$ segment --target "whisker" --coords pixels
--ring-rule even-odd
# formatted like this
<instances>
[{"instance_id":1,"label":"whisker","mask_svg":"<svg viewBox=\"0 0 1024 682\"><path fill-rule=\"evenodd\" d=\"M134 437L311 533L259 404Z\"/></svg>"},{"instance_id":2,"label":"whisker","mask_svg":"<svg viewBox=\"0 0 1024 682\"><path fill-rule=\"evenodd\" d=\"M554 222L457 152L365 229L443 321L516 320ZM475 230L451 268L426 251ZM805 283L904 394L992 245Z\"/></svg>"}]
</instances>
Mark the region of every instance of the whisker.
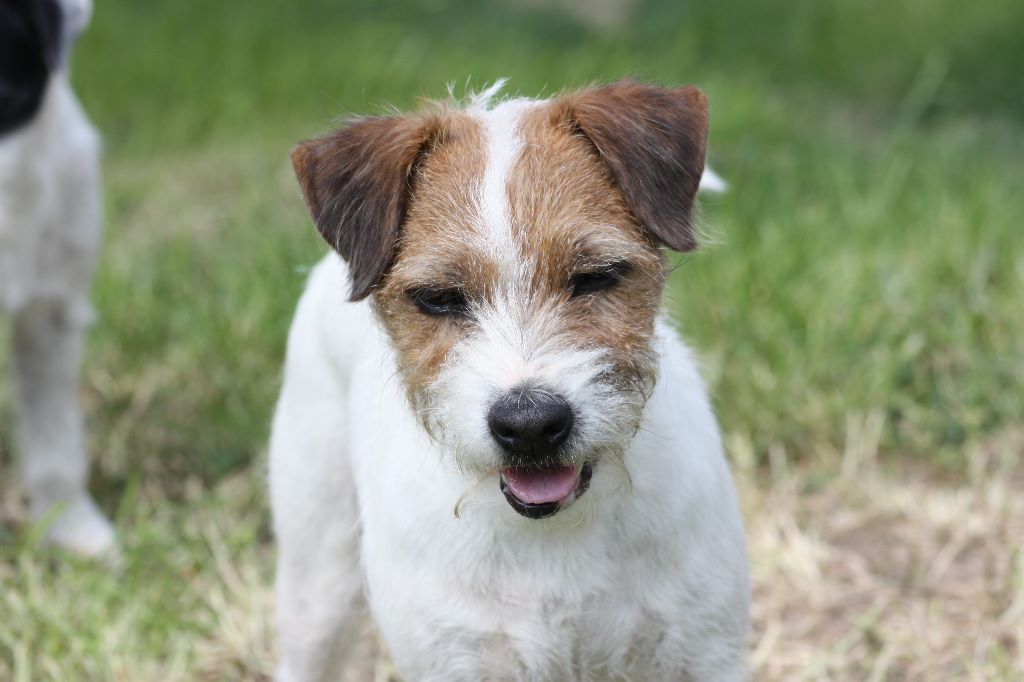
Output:
<instances>
[{"instance_id":1,"label":"whisker","mask_svg":"<svg viewBox=\"0 0 1024 682\"><path fill-rule=\"evenodd\" d=\"M454 518L459 519L461 514L462 508L465 501L480 485L487 476L486 474L480 474L460 496L456 502L453 511Z\"/></svg>"}]
</instances>

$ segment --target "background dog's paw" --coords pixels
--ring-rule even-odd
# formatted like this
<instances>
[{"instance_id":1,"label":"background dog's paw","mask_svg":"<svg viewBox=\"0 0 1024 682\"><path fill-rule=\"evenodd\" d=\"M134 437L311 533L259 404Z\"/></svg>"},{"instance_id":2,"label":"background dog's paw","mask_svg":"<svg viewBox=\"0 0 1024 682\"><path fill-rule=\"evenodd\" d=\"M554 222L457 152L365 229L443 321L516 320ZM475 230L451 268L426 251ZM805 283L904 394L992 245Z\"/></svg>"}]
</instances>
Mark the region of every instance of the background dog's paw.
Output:
<instances>
[{"instance_id":1,"label":"background dog's paw","mask_svg":"<svg viewBox=\"0 0 1024 682\"><path fill-rule=\"evenodd\" d=\"M98 508L90 497L83 495L64 506L49 525L43 537L44 543L56 546L86 558L100 559L112 562L116 565L120 556L113 527L109 521Z\"/></svg>"}]
</instances>

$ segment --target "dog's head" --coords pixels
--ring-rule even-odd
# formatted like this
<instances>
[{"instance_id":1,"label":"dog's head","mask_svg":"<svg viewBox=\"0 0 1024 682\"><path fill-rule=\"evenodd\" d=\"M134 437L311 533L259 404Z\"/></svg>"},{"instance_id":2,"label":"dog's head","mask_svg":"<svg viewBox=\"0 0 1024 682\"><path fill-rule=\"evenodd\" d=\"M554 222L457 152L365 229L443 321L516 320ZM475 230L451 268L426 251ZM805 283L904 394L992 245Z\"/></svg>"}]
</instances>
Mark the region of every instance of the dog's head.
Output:
<instances>
[{"instance_id":1,"label":"dog's head","mask_svg":"<svg viewBox=\"0 0 1024 682\"><path fill-rule=\"evenodd\" d=\"M667 89L623 81L545 101L511 100L492 106L488 92L463 108L438 104L421 113L354 120L329 136L301 144L291 157L308 205L321 234L348 261L353 301L369 296L395 349L409 398L425 428L452 453L458 466L481 475L499 474L505 496L518 513L534 518L552 515L585 491L595 465L620 457L640 425L643 405L654 384L657 367L652 342L666 272L660 246L686 251L696 246L690 214L705 163L706 101L697 88Z\"/></svg>"}]
</instances>

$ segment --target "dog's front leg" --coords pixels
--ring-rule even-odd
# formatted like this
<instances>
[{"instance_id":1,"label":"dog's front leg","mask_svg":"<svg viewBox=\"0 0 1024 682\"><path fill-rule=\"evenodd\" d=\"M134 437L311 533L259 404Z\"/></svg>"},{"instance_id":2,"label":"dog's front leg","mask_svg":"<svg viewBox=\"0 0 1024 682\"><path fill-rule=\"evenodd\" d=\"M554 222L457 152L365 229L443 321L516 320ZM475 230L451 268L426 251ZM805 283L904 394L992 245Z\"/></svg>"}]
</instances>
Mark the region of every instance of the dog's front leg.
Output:
<instances>
[{"instance_id":1,"label":"dog's front leg","mask_svg":"<svg viewBox=\"0 0 1024 682\"><path fill-rule=\"evenodd\" d=\"M369 619L359 558L359 529L353 489L337 471L349 468L341 451L332 459L336 470L315 468L316 461L327 463L327 458L311 449L290 450L289 454L312 466L301 471L285 472L274 459L284 455L273 448L293 439L276 426L273 440L271 469L278 478L273 484L275 523L279 544L276 583L277 623L281 652L276 682L331 682L372 679L371 668L374 657L374 644L369 635ZM339 442L320 432L313 438L325 452ZM295 496L286 493L300 478L306 490L294 490ZM294 433L302 441L307 433ZM306 440L306 446L317 446Z\"/></svg>"},{"instance_id":2,"label":"dog's front leg","mask_svg":"<svg viewBox=\"0 0 1024 682\"><path fill-rule=\"evenodd\" d=\"M29 495L31 515L34 521L44 520L48 525L44 540L87 556L97 556L109 552L114 547L114 532L87 492L87 463L81 414L76 394L83 333L83 316L79 312L86 304L60 300L31 302L15 314L13 328L13 360L18 411L24 486Z\"/></svg>"},{"instance_id":3,"label":"dog's front leg","mask_svg":"<svg viewBox=\"0 0 1024 682\"><path fill-rule=\"evenodd\" d=\"M276 676L277 682L331 682L372 680L372 668L376 653L375 642L371 639L368 609L363 594L363 586L356 555L345 556L346 548L355 544L341 537L326 540L327 546L311 548L300 555L290 552L283 552L277 564L276 592L278 633L282 649ZM358 533L353 528L352 541Z\"/></svg>"},{"instance_id":4,"label":"dog's front leg","mask_svg":"<svg viewBox=\"0 0 1024 682\"><path fill-rule=\"evenodd\" d=\"M276 410L270 442L270 490L279 552L276 578L277 624L281 648L277 682L331 682L372 679L373 646L368 634L369 622L360 561L360 524L348 447L349 433L344 383L326 359L326 351L321 342L320 315L315 296L304 297L289 337L284 382ZM341 326L353 326L355 311L350 307L341 308Z\"/></svg>"}]
</instances>

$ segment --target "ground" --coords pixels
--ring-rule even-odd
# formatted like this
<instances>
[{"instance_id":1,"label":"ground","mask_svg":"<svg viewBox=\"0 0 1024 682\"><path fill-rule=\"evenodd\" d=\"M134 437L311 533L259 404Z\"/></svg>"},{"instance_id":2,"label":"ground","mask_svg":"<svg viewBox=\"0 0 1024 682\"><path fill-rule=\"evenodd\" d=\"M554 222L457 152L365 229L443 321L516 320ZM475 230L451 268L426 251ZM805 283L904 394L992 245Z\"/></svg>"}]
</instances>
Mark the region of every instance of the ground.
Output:
<instances>
[{"instance_id":1,"label":"ground","mask_svg":"<svg viewBox=\"0 0 1024 682\"><path fill-rule=\"evenodd\" d=\"M945 480L915 466L887 472L880 468L871 442L851 442L843 458L819 467L781 467L772 472L739 470L738 481L747 524L753 581L753 630L750 638L753 679L768 681L957 680L984 682L1019 680L1024 673L1024 559L1019 542L1024 535L1024 500L1018 495L1024 476L1017 454L1024 445L1024 431L973 452L966 481ZM186 483L183 498L172 504L157 486L133 491L129 526L122 523L126 562L119 569L72 562L26 548L0 565L0 611L8 615L0 624L0 679L25 680L269 680L274 665L272 553L265 530L265 498L258 472L243 471L209 488ZM21 514L16 505L2 510L5 523ZM386 681L388 666L382 661L379 678Z\"/></svg>"},{"instance_id":2,"label":"ground","mask_svg":"<svg viewBox=\"0 0 1024 682\"><path fill-rule=\"evenodd\" d=\"M711 161L732 189L704 202L702 250L677 257L667 305L702 358L745 509L754 583L751 659L757 680L1015 680L1024 678L1024 508L1018 493L1024 478L1024 232L1024 95L1015 65L1024 62L1024 4L1009 0L964 5L950 0L634 2L590 24L538 0L304 1L248 4L103 0L75 58L74 83L106 140L107 239L92 295L99 315L90 335L82 388L94 465L92 490L119 526L123 560L115 567L78 562L38 547L39 529L26 528L16 487L9 386L0 392L0 680L237 680L266 678L276 654L271 630L273 553L263 479L267 425L279 379L285 332L306 271L325 250L308 219L286 158L294 141L327 129L339 115L413 106L419 95L439 96L510 76L510 90L532 95L625 74L670 84L698 82L711 101Z\"/></svg>"}]
</instances>

